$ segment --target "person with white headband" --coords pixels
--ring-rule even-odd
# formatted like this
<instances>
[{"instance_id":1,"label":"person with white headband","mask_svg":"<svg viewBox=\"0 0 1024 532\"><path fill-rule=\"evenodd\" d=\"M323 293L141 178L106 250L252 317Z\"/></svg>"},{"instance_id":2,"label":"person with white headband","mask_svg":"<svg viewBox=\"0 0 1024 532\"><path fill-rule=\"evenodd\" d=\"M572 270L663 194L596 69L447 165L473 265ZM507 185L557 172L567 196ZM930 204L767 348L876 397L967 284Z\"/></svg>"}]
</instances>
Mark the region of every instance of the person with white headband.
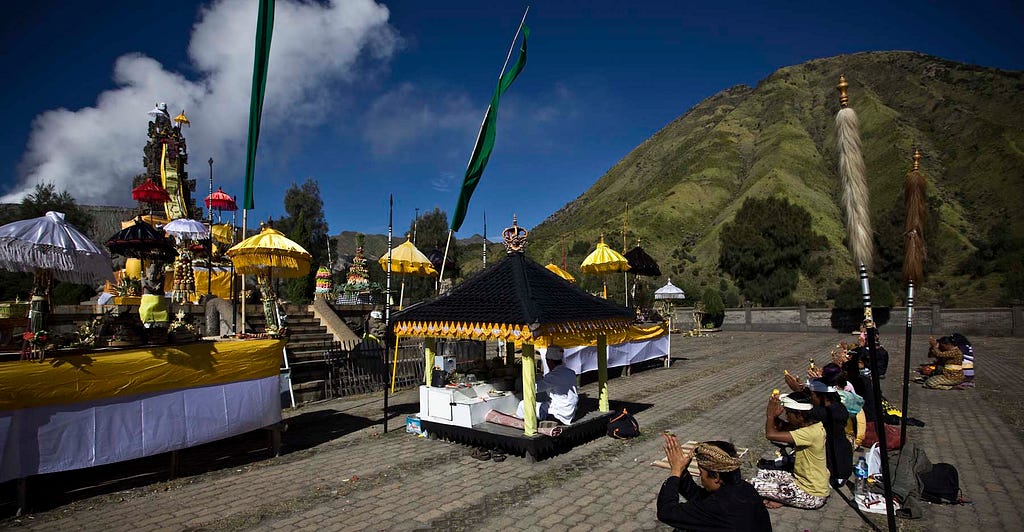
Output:
<instances>
[{"instance_id":1,"label":"person with white headband","mask_svg":"<svg viewBox=\"0 0 1024 532\"><path fill-rule=\"evenodd\" d=\"M779 470L759 469L751 483L763 499L764 506L771 509L784 505L806 509L816 509L824 506L830 493L829 478L825 455L825 430L822 424L809 414L813 406L808 392L795 392L780 396L772 393L767 405L765 433L768 440L778 443L790 444L795 447L793 472ZM787 414L785 421L780 417L783 413Z\"/></svg>"},{"instance_id":2,"label":"person with white headband","mask_svg":"<svg viewBox=\"0 0 1024 532\"><path fill-rule=\"evenodd\" d=\"M845 483L853 472L853 450L850 441L846 436L846 427L849 420L849 412L843 404L836 384L842 373L842 368L833 362L822 368L820 377L810 379L805 383L799 383L790 378L786 379L787 384L795 391L805 390L810 392L812 407L809 413L812 417L822 422L826 433L826 460L832 486L839 487Z\"/></svg>"}]
</instances>

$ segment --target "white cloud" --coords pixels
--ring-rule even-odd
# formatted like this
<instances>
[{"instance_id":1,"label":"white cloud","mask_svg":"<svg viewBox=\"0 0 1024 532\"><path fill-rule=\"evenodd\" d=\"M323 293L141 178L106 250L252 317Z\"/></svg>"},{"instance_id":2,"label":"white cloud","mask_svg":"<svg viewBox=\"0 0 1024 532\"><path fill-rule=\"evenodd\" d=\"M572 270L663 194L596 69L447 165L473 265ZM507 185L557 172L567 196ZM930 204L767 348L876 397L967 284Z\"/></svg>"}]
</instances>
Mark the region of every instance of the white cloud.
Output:
<instances>
[{"instance_id":1,"label":"white cloud","mask_svg":"<svg viewBox=\"0 0 1024 532\"><path fill-rule=\"evenodd\" d=\"M446 192L452 190L457 178L455 174L450 172L444 172L430 180L430 184L433 189L439 192Z\"/></svg>"},{"instance_id":2,"label":"white cloud","mask_svg":"<svg viewBox=\"0 0 1024 532\"><path fill-rule=\"evenodd\" d=\"M374 155L386 155L394 153L399 149L428 139L434 142L434 150L443 151L449 149L441 139L454 134L464 136L470 132L475 135L486 107L477 109L465 94L440 91L436 94L410 83L404 83L396 89L381 95L372 103L367 112L364 137L370 144ZM471 146L462 148L468 151Z\"/></svg>"},{"instance_id":3,"label":"white cloud","mask_svg":"<svg viewBox=\"0 0 1024 532\"><path fill-rule=\"evenodd\" d=\"M146 138L147 113L155 102L166 102L172 115L184 109L194 124L185 134L194 158L197 146L215 158L219 169L238 175L244 166L257 4L244 0L218 0L203 9L193 28L187 56L197 74L191 79L167 69L154 59L137 53L123 55L115 62L113 78L118 87L98 95L94 106L76 110L58 109L44 112L34 119L26 152L19 166L20 181L0 202L18 201L39 182L53 182L59 190L67 190L82 204L123 204L130 201L130 177L144 171L141 158ZM330 118L340 85L359 83L372 73L376 65L390 58L401 45L400 37L388 23L389 11L371 0L331 0L324 4L294 0L278 0L262 126L265 135L268 130L314 126Z\"/></svg>"}]
</instances>

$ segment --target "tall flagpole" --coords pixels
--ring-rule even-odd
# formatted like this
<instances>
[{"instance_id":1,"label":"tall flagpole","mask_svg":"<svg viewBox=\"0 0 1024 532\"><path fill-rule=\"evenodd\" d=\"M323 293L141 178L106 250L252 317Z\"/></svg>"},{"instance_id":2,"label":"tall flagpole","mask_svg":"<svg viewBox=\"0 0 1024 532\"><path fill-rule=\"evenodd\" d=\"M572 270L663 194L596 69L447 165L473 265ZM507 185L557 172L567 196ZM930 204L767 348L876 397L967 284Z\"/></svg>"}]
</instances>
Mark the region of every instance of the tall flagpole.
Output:
<instances>
[{"instance_id":1,"label":"tall flagpole","mask_svg":"<svg viewBox=\"0 0 1024 532\"><path fill-rule=\"evenodd\" d=\"M499 86L496 94L500 94L501 90L501 82L519 36L522 31L529 9L528 5L523 16L512 41L508 52L498 77ZM440 287L440 282L443 276L452 237L454 231L451 227L446 241L445 252L443 258L437 286ZM486 112L482 121L474 147L479 146L491 108L488 105L488 112ZM467 172L476 154L474 149L467 164Z\"/></svg>"},{"instance_id":2,"label":"tall flagpole","mask_svg":"<svg viewBox=\"0 0 1024 532\"><path fill-rule=\"evenodd\" d=\"M391 280L393 240L393 194L389 194L388 227L388 254L386 278L385 313L385 321L386 325L385 340L391 339L397 344L398 339L391 334ZM387 433L388 415L388 397L389 391L386 381L384 385L384 407L383 432ZM390 361L388 355L388 342L384 341L385 348L382 354L384 361L385 375L391 374L390 370Z\"/></svg>"},{"instance_id":3,"label":"tall flagpole","mask_svg":"<svg viewBox=\"0 0 1024 532\"><path fill-rule=\"evenodd\" d=\"M483 237L482 254L482 258L483 268L486 268L487 264L487 236L486 215L486 211L483 214Z\"/></svg>"},{"instance_id":4,"label":"tall flagpole","mask_svg":"<svg viewBox=\"0 0 1024 532\"><path fill-rule=\"evenodd\" d=\"M626 230L628 219L628 202L626 202L625 207L622 233L623 243L622 249L624 255L626 252ZM628 309L629 305L628 272L624 270L624 283L625 301L625 305Z\"/></svg>"}]
</instances>

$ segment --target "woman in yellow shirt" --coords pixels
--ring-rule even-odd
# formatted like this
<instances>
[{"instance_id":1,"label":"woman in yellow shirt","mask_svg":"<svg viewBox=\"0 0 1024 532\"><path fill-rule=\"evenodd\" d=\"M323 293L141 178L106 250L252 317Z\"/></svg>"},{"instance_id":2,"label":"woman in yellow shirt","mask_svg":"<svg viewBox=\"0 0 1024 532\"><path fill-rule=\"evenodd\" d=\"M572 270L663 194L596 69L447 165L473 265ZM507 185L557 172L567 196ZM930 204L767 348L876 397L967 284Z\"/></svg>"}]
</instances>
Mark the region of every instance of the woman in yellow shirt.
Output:
<instances>
[{"instance_id":1,"label":"woman in yellow shirt","mask_svg":"<svg viewBox=\"0 0 1024 532\"><path fill-rule=\"evenodd\" d=\"M796 392L779 397L774 395L769 399L766 411L766 423L765 430L767 439L774 442L795 445L794 472L777 470L759 470L751 483L764 500L764 505L769 508L777 508L783 505L807 509L816 509L824 506L830 493L829 474L826 464L825 441L825 429L821 422L809 416L812 406L810 396L805 392ZM780 418L784 411L786 415L785 421Z\"/></svg>"}]
</instances>

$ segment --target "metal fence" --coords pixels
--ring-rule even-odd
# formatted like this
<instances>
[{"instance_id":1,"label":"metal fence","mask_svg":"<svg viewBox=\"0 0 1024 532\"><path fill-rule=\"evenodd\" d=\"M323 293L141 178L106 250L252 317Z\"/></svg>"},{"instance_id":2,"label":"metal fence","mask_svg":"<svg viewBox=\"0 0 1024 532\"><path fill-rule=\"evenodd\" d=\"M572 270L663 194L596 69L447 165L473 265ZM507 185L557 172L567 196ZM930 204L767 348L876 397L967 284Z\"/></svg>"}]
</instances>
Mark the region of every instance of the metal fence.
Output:
<instances>
[{"instance_id":1,"label":"metal fence","mask_svg":"<svg viewBox=\"0 0 1024 532\"><path fill-rule=\"evenodd\" d=\"M340 343L333 343L324 353L324 361L326 369L325 388L325 399L382 391L386 387L390 387L392 375L389 363L394 362L395 353L394 349L386 350L380 343L366 341L347 349ZM395 369L395 389L401 389L419 385L424 379L424 365L421 343L407 341L399 344Z\"/></svg>"}]
</instances>

